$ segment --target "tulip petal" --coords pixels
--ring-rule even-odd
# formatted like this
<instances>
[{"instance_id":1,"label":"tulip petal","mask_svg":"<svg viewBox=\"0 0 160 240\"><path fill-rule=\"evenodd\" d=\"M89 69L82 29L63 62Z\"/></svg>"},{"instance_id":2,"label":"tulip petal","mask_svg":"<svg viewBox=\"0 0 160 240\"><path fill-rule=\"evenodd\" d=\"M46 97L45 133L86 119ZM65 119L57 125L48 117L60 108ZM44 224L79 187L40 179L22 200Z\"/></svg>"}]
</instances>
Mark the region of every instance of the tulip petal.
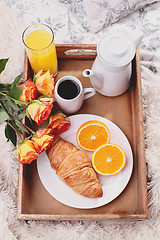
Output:
<instances>
[{"instance_id":1,"label":"tulip petal","mask_svg":"<svg viewBox=\"0 0 160 240\"><path fill-rule=\"evenodd\" d=\"M42 71L40 74L38 73L35 78L35 83L39 93L40 93L49 97L51 97L53 93L54 89L54 80L53 75L51 75L49 70L47 71Z\"/></svg>"},{"instance_id":2,"label":"tulip petal","mask_svg":"<svg viewBox=\"0 0 160 240\"><path fill-rule=\"evenodd\" d=\"M35 146L33 142L29 140L25 140L23 143L18 146L18 154L19 162L23 164L27 163L28 164L29 164L34 160L38 158L38 155L35 149Z\"/></svg>"},{"instance_id":3,"label":"tulip petal","mask_svg":"<svg viewBox=\"0 0 160 240\"><path fill-rule=\"evenodd\" d=\"M28 79L27 81L22 84L21 84L17 86L23 89L23 91L20 97L19 96L19 100L26 102L29 102L36 99L37 93L37 88L32 80L33 79Z\"/></svg>"},{"instance_id":4,"label":"tulip petal","mask_svg":"<svg viewBox=\"0 0 160 240\"><path fill-rule=\"evenodd\" d=\"M27 109L30 116L33 120L35 119L38 114L40 110L40 104L35 102L31 104L30 104Z\"/></svg>"},{"instance_id":5,"label":"tulip petal","mask_svg":"<svg viewBox=\"0 0 160 240\"><path fill-rule=\"evenodd\" d=\"M55 136L44 135L40 138L34 137L31 139L34 141L35 145L36 151L40 153L49 148L49 147L53 141L54 137Z\"/></svg>"}]
</instances>

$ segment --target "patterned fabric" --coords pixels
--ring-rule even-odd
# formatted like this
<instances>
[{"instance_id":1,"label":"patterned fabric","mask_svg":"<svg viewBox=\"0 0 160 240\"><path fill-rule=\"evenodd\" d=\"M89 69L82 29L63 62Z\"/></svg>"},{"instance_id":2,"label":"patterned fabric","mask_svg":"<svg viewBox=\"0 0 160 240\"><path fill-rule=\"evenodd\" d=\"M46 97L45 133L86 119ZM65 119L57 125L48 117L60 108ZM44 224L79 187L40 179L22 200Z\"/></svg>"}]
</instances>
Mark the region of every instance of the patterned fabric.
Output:
<instances>
[{"instance_id":1,"label":"patterned fabric","mask_svg":"<svg viewBox=\"0 0 160 240\"><path fill-rule=\"evenodd\" d=\"M4 0L10 8L16 12L16 13L21 19L25 27L31 24L39 22L44 23L48 25L53 29L55 36L55 42L58 43L97 43L102 36L107 33L112 24L97 33L93 34L88 24L87 16L83 5L83 1L88 1L88 5L92 0L30 0ZM123 24L127 26L132 29L138 29L142 30L146 34L152 36L152 34L156 29L160 28L158 24L159 22L159 14L160 2L157 3L148 5L148 6L137 11L132 14L130 14L128 18L123 18L123 16L120 16L120 12L116 15L122 18L117 24ZM129 0L124 0L122 1L126 3L126 9L130 9L130 13L132 8L129 8L128 3ZM94 26L96 29L99 25L98 21L94 21ZM145 1L140 0L141 4L145 2L149 3L149 0ZM103 13L98 12L98 17ZM121 3L122 0L115 0ZM113 5L115 1L110 1ZM112 12L112 22L113 20L113 10ZM97 0L99 3L103 0ZM104 21L101 25L101 29L104 23ZM123 10L123 14L126 12ZM104 9L107 11L107 8ZM156 28L153 26L157 26ZM116 19L118 20L118 17Z\"/></svg>"},{"instance_id":2,"label":"patterned fabric","mask_svg":"<svg viewBox=\"0 0 160 240\"><path fill-rule=\"evenodd\" d=\"M87 28L93 32L96 32L103 29L104 28L113 23L135 11L151 3L155 2L155 0L103 0L79 0L81 1L75 0L77 1L72 1L73 3L72 9L79 17L79 19L83 27ZM83 8L84 6L84 10L82 10Z\"/></svg>"},{"instance_id":3,"label":"patterned fabric","mask_svg":"<svg viewBox=\"0 0 160 240\"><path fill-rule=\"evenodd\" d=\"M159 17L160 5L160 1L148 5L138 10L131 14L126 17L121 16L121 20L104 28L100 31L96 33L92 33L87 25L86 13L83 7L83 1L88 1L88 5L92 1L90 0L22 0L4 0L7 4L20 18L23 23L23 29L31 24L39 22L44 23L48 25L53 29L55 36L55 43L74 44L81 44L85 43L90 44L92 43L97 44L102 37L114 28L121 26L123 28L128 27L132 31L140 30L144 33L144 37L140 46L141 66L143 71L143 65L151 70L155 74L160 71L160 67L158 63L160 48L160 26ZM110 0L110 4L115 6L115 2L122 3L126 3L126 9L133 10L134 5L133 0L116 0L114 1ZM149 0L145 1L139 0L138 7L150 2L154 0ZM105 0L92 0L94 4L95 2L99 3L103 1L103 5ZM129 1L132 3L132 9L129 4ZM94 26L99 23L95 21ZM125 13L125 9L121 12ZM101 14L96 15L100 16Z\"/></svg>"}]
</instances>

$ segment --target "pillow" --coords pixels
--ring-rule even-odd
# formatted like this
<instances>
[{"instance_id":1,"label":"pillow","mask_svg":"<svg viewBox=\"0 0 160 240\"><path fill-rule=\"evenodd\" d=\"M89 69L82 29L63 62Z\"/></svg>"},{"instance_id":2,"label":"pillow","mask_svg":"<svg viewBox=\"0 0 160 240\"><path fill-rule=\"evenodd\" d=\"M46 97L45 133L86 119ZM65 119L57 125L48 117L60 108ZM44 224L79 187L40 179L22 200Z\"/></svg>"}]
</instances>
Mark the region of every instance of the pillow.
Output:
<instances>
[{"instance_id":1,"label":"pillow","mask_svg":"<svg viewBox=\"0 0 160 240\"><path fill-rule=\"evenodd\" d=\"M74 0L76 1L71 1L71 10L78 16L79 20L84 28L86 28L86 30L91 31L95 33L113 23L146 5L147 5L157 1L154 0Z\"/></svg>"}]
</instances>

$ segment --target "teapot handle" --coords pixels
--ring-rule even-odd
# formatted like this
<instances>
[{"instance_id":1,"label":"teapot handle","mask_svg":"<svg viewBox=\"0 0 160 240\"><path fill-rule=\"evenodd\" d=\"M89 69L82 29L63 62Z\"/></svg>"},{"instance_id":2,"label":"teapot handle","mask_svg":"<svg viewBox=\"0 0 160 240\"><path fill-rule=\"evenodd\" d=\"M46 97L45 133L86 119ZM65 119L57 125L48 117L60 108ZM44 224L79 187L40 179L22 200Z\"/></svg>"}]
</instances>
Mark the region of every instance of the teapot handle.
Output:
<instances>
[{"instance_id":1,"label":"teapot handle","mask_svg":"<svg viewBox=\"0 0 160 240\"><path fill-rule=\"evenodd\" d=\"M144 36L145 35L141 32L139 31L135 31L137 32L133 35L132 34L132 38L133 40L135 45L135 49L137 49L142 40Z\"/></svg>"}]
</instances>

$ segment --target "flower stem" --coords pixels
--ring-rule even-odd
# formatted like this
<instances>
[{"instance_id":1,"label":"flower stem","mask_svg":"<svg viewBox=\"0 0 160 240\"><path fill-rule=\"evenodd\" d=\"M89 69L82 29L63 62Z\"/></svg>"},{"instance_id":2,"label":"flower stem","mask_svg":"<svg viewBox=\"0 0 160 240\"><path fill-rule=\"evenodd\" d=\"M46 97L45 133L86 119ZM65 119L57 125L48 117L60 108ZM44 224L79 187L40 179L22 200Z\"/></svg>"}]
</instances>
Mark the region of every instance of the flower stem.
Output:
<instances>
[{"instance_id":1,"label":"flower stem","mask_svg":"<svg viewBox=\"0 0 160 240\"><path fill-rule=\"evenodd\" d=\"M35 134L35 132L25 124L23 123L22 123L24 126L25 127L33 134Z\"/></svg>"},{"instance_id":2,"label":"flower stem","mask_svg":"<svg viewBox=\"0 0 160 240\"><path fill-rule=\"evenodd\" d=\"M12 100L18 104L27 106L30 104L22 101L20 101L18 100L13 98L6 94L0 91L0 94L6 97L7 98L11 99Z\"/></svg>"},{"instance_id":3,"label":"flower stem","mask_svg":"<svg viewBox=\"0 0 160 240\"><path fill-rule=\"evenodd\" d=\"M23 140L22 136L18 133L18 131L11 125L13 124L10 124L7 120L7 123L16 133L21 140Z\"/></svg>"}]
</instances>

